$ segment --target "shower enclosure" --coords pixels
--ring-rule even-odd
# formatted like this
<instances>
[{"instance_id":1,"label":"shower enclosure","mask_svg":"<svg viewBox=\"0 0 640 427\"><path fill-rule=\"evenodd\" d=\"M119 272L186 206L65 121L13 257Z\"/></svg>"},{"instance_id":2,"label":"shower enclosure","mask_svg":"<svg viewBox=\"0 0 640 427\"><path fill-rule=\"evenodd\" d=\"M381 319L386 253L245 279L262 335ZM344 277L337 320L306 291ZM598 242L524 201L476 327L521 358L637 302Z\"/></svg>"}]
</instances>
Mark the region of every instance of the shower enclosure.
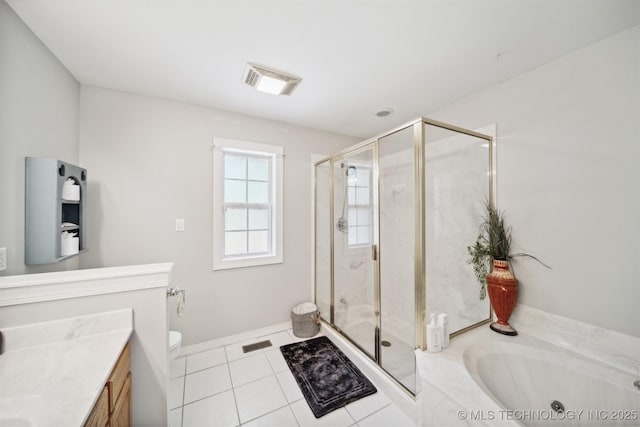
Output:
<instances>
[{"instance_id":1,"label":"shower enclosure","mask_svg":"<svg viewBox=\"0 0 640 427\"><path fill-rule=\"evenodd\" d=\"M476 240L484 200L493 200L494 150L493 127L486 132L472 131L424 118L420 118L315 163L315 300L325 322L353 343L410 393L416 394L415 349L426 349L425 319L433 313L449 313L449 331L455 334L488 321L490 317L488 300L479 300L479 285L467 260L467 247Z\"/></svg>"}]
</instances>

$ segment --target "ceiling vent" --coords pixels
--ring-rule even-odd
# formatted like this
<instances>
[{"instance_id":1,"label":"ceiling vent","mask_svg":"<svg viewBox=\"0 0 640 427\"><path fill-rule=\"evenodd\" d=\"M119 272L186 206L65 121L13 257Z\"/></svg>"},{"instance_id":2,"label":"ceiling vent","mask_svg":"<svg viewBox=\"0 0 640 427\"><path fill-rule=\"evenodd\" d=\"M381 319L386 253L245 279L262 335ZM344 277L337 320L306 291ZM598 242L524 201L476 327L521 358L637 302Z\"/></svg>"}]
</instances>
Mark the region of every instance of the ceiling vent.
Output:
<instances>
[{"instance_id":1,"label":"ceiling vent","mask_svg":"<svg viewBox=\"0 0 640 427\"><path fill-rule=\"evenodd\" d=\"M248 63L245 70L243 78L244 83L254 87L259 91L275 95L290 95L301 81L301 78L253 64Z\"/></svg>"}]
</instances>

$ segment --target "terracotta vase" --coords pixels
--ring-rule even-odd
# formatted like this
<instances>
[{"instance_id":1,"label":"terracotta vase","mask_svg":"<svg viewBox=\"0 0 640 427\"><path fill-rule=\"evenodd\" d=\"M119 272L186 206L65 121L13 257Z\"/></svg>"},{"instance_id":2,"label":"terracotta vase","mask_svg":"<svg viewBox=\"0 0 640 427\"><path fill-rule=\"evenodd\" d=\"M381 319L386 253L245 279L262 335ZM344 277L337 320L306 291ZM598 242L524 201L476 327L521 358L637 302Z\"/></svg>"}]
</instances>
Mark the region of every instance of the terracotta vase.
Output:
<instances>
[{"instance_id":1,"label":"terracotta vase","mask_svg":"<svg viewBox=\"0 0 640 427\"><path fill-rule=\"evenodd\" d=\"M508 321L515 306L517 299L517 281L509 269L508 261L498 260L493 260L493 270L486 276L487 289L491 304L498 320L490 324L490 328L496 332L506 335L514 336L517 335L517 331L509 325Z\"/></svg>"}]
</instances>

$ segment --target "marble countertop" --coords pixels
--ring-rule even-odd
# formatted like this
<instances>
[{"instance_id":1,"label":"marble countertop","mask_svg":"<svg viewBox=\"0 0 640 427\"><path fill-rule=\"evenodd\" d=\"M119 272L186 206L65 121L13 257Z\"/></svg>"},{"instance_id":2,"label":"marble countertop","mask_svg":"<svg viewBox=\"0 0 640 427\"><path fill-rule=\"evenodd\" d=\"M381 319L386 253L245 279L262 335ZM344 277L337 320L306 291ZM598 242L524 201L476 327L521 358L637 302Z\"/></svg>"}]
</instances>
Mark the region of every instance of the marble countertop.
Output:
<instances>
[{"instance_id":1,"label":"marble countertop","mask_svg":"<svg viewBox=\"0 0 640 427\"><path fill-rule=\"evenodd\" d=\"M422 379L423 403L438 410L426 411L423 420L423 424L440 425L448 425L517 426L522 425L510 419L474 420L460 418L468 415L474 410L482 409L486 413L498 414L504 411L474 380L466 368L463 360L464 352L470 345L480 342L490 345L498 342L523 344L535 347L554 345L560 351L569 351L629 373L640 376L640 339L615 332L525 306L519 305L509 321L518 330L519 335L515 337L504 336L491 331L488 325L484 325L451 339L449 346L441 352L435 353L416 351L416 360L418 371Z\"/></svg>"},{"instance_id":2,"label":"marble countertop","mask_svg":"<svg viewBox=\"0 0 640 427\"><path fill-rule=\"evenodd\" d=\"M131 309L116 311L1 329L4 339L4 352L0 358L0 419L23 420L30 423L24 425L51 425L80 426L84 423L133 331L133 318Z\"/></svg>"}]
</instances>

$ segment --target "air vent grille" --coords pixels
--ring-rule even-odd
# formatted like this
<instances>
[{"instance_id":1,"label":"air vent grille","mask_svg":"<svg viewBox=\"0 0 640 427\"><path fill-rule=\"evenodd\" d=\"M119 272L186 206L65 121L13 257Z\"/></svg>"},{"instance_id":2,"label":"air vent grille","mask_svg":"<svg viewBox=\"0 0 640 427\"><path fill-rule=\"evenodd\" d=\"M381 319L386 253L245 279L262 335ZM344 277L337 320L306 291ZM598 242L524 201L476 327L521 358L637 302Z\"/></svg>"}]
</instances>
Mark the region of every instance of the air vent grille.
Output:
<instances>
[{"instance_id":1,"label":"air vent grille","mask_svg":"<svg viewBox=\"0 0 640 427\"><path fill-rule=\"evenodd\" d=\"M254 87L258 90L264 92L277 95L290 95L303 79L288 74L270 69L250 63L248 63L246 67L243 79L244 83Z\"/></svg>"},{"instance_id":2,"label":"air vent grille","mask_svg":"<svg viewBox=\"0 0 640 427\"><path fill-rule=\"evenodd\" d=\"M260 76L254 69L250 68L249 68L246 75L245 82L247 84L251 86L255 86Z\"/></svg>"}]
</instances>

